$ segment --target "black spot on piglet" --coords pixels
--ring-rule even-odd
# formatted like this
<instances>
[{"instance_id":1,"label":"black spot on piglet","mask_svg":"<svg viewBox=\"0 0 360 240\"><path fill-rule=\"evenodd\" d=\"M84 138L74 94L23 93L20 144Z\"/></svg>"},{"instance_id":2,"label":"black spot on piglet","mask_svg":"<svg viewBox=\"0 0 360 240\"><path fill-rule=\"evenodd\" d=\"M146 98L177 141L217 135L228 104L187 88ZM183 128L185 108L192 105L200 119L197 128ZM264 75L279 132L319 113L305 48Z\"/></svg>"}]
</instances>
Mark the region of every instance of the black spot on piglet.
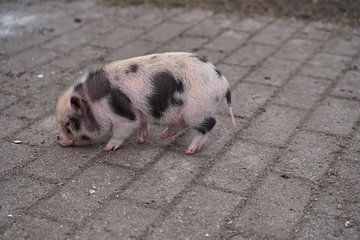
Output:
<instances>
[{"instance_id":1,"label":"black spot on piglet","mask_svg":"<svg viewBox=\"0 0 360 240\"><path fill-rule=\"evenodd\" d=\"M179 106L183 104L183 101L176 96L175 95L176 93L180 94L184 92L184 87L182 82L180 79L176 79L170 71L162 71L164 72L159 72L153 75L151 80L153 87L153 92L147 98L150 111L151 115L155 118L160 118L165 111L166 111L170 104Z\"/></svg>"},{"instance_id":2,"label":"black spot on piglet","mask_svg":"<svg viewBox=\"0 0 360 240\"><path fill-rule=\"evenodd\" d=\"M200 125L194 127L196 130L203 134L205 134L210 131L211 131L214 126L215 126L216 122L215 118L211 117L206 117L203 121L203 122L199 124Z\"/></svg>"},{"instance_id":3,"label":"black spot on piglet","mask_svg":"<svg viewBox=\"0 0 360 240\"><path fill-rule=\"evenodd\" d=\"M92 72L91 71L86 81L85 82L89 96L92 101L96 101L101 99L109 94L111 90L111 85L107 75L105 71L102 68Z\"/></svg>"},{"instance_id":4,"label":"black spot on piglet","mask_svg":"<svg viewBox=\"0 0 360 240\"><path fill-rule=\"evenodd\" d=\"M222 77L222 73L221 72L218 68L214 66L214 69L220 79Z\"/></svg>"},{"instance_id":5,"label":"black spot on piglet","mask_svg":"<svg viewBox=\"0 0 360 240\"><path fill-rule=\"evenodd\" d=\"M119 89L112 89L110 95L108 99L108 102L113 112L121 116L130 120L134 120L137 118L131 108L131 102L129 98Z\"/></svg>"},{"instance_id":6,"label":"black spot on piglet","mask_svg":"<svg viewBox=\"0 0 360 240\"><path fill-rule=\"evenodd\" d=\"M131 72L132 73L136 73L138 69L138 65L136 64L131 64L129 68L130 69L125 70L125 73L128 74Z\"/></svg>"}]
</instances>

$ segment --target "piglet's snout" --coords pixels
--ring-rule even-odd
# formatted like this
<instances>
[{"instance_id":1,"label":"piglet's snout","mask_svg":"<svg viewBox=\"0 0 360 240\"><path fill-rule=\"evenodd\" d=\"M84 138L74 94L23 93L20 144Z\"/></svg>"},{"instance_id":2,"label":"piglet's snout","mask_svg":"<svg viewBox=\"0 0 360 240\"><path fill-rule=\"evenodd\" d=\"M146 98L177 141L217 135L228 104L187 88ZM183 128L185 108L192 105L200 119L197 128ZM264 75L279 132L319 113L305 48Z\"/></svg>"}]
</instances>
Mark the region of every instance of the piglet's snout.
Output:
<instances>
[{"instance_id":1,"label":"piglet's snout","mask_svg":"<svg viewBox=\"0 0 360 240\"><path fill-rule=\"evenodd\" d=\"M74 143L75 142L71 139L64 138L60 136L57 136L57 140L60 145L64 147L72 146Z\"/></svg>"}]
</instances>

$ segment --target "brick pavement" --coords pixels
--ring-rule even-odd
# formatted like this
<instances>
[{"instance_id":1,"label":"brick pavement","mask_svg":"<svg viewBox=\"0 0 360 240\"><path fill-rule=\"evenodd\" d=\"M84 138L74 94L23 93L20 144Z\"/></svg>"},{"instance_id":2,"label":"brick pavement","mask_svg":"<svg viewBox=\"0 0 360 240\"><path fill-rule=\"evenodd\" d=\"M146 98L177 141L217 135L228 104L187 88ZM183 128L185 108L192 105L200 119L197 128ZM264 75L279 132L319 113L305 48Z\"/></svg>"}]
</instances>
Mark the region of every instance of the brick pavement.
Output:
<instances>
[{"instance_id":1,"label":"brick pavement","mask_svg":"<svg viewBox=\"0 0 360 240\"><path fill-rule=\"evenodd\" d=\"M358 30L332 24L266 17L244 17L206 11L177 9L163 10L145 7L107 7L92 1L76 1L71 3L27 1L14 3L8 2L0 3L0 111L0 239L304 239L360 239L360 156L359 151L360 121L360 36ZM192 51L205 55L219 66L231 83L237 126L232 127L224 109L219 109L217 125L204 149L193 157L184 156L183 149L190 137L185 133L172 140L160 141L157 136L161 129L155 126L146 145L136 145L132 136L118 152L105 153L97 146L81 148L61 148L55 141L56 132L53 114L57 95L76 79L84 71L104 62L153 52L170 51ZM13 22L14 15L20 17L20 22Z\"/></svg>"}]
</instances>

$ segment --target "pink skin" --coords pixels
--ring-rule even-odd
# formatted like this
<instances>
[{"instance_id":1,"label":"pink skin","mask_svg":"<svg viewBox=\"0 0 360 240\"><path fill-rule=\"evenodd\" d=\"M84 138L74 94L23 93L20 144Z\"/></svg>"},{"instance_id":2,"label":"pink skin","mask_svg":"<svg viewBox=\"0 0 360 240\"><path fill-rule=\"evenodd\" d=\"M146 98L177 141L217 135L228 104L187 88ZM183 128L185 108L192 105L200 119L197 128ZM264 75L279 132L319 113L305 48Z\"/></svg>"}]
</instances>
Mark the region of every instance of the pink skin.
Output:
<instances>
[{"instance_id":1,"label":"pink skin","mask_svg":"<svg viewBox=\"0 0 360 240\"><path fill-rule=\"evenodd\" d=\"M68 138L64 136L60 136L62 135L58 136L58 142L61 146L66 147L72 146L74 144L74 140Z\"/></svg>"},{"instance_id":2,"label":"pink skin","mask_svg":"<svg viewBox=\"0 0 360 240\"><path fill-rule=\"evenodd\" d=\"M181 119L181 120L163 130L164 131L160 134L160 138L163 139L165 139L174 136L180 131L186 128L187 127L183 119Z\"/></svg>"}]
</instances>

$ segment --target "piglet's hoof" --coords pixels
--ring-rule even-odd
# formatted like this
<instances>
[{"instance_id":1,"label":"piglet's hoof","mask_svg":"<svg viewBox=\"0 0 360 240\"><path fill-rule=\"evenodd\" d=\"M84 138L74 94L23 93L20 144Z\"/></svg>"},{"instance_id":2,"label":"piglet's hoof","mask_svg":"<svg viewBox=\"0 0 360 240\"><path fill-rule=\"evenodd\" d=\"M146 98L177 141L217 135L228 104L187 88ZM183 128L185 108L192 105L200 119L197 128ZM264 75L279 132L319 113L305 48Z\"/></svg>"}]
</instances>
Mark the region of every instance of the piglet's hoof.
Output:
<instances>
[{"instance_id":1,"label":"piglet's hoof","mask_svg":"<svg viewBox=\"0 0 360 240\"><path fill-rule=\"evenodd\" d=\"M103 150L108 151L114 151L118 149L122 144L122 141L115 139L110 139L110 140L103 149Z\"/></svg>"}]
</instances>

